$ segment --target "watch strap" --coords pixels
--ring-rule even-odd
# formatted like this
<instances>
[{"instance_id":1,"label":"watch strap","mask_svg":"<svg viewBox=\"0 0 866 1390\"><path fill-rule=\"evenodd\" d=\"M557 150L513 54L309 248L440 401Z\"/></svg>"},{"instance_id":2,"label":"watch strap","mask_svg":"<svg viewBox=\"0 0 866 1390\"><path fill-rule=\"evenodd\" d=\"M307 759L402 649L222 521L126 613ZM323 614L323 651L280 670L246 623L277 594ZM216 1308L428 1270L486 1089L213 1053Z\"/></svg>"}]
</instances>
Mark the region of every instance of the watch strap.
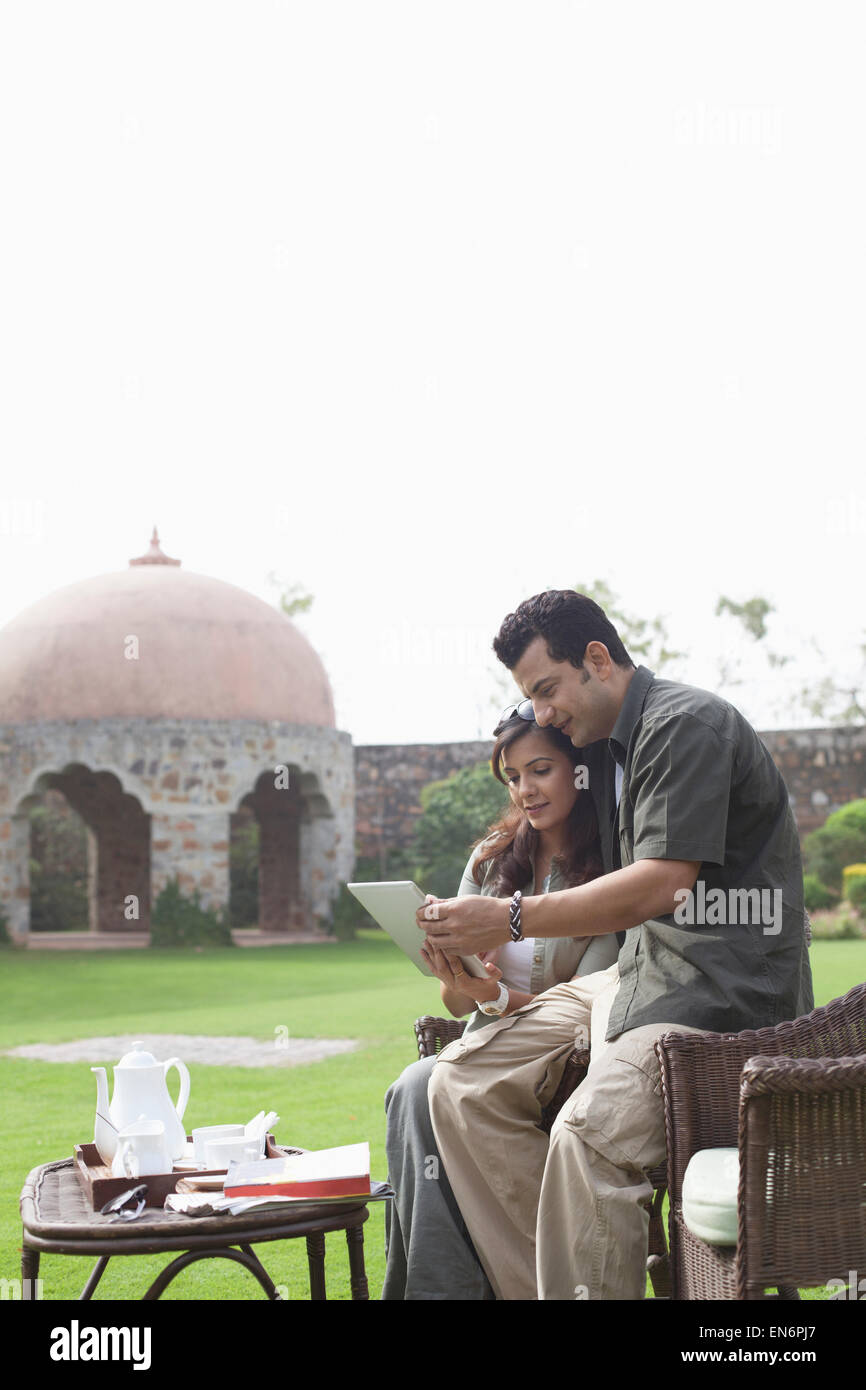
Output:
<instances>
[{"instance_id":1,"label":"watch strap","mask_svg":"<svg viewBox=\"0 0 866 1390\"><path fill-rule=\"evenodd\" d=\"M480 1002L478 1007L481 1012L487 1015L497 1017L501 1016L504 1012L508 1005L509 999L509 992L506 986L500 982L499 987L499 992L495 1000Z\"/></svg>"}]
</instances>

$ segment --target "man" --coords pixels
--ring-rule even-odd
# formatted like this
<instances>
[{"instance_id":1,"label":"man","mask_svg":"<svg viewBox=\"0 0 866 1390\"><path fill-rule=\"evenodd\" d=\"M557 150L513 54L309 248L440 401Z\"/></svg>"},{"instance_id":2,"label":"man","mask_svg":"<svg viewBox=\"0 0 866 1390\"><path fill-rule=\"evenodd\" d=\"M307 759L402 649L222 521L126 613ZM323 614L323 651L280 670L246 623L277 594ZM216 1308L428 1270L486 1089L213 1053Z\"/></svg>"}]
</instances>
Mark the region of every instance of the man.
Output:
<instances>
[{"instance_id":1,"label":"man","mask_svg":"<svg viewBox=\"0 0 866 1390\"><path fill-rule=\"evenodd\" d=\"M554 724L586 751L590 789L597 804L606 875L582 887L527 899L449 899L419 910L419 924L443 950L465 954L524 937L626 933L618 962L610 970L561 985L443 1050L428 1090L434 1130L461 1212L498 1298L641 1298L644 1292L650 1185L645 1173L665 1159L663 1116L654 1043L666 1030L732 1031L771 1025L809 1011L813 1005L805 932L799 842L784 782L754 730L730 704L706 692L663 680L633 663L599 605L572 591L552 591L528 600L506 618L494 645L540 725ZM591 1042L589 1073L557 1117L548 1142L536 1121L559 1081L562 1064L577 1039ZM605 765L605 746L615 762L615 777Z\"/></svg>"}]
</instances>

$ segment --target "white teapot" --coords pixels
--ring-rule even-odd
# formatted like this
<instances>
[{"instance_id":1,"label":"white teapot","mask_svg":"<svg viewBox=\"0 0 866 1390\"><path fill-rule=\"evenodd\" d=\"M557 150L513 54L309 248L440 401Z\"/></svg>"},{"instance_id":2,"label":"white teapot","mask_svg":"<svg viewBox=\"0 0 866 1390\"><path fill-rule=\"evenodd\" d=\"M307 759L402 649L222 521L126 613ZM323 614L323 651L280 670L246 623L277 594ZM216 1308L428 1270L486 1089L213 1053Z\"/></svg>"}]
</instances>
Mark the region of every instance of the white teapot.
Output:
<instances>
[{"instance_id":1,"label":"white teapot","mask_svg":"<svg viewBox=\"0 0 866 1390\"><path fill-rule=\"evenodd\" d=\"M190 1080L186 1065L175 1057L163 1063L159 1062L136 1041L130 1052L124 1055L114 1069L114 1093L109 1105L106 1071L105 1067L91 1067L92 1072L97 1076L97 1106L94 1133L94 1142L104 1162L110 1165L119 1147L119 1132L142 1117L147 1121L161 1121L164 1127L165 1144L171 1161L180 1158L185 1154L186 1134L182 1119L189 1098ZM173 1103L167 1087L166 1076L170 1067L176 1067L180 1075L180 1090L177 1104Z\"/></svg>"}]
</instances>

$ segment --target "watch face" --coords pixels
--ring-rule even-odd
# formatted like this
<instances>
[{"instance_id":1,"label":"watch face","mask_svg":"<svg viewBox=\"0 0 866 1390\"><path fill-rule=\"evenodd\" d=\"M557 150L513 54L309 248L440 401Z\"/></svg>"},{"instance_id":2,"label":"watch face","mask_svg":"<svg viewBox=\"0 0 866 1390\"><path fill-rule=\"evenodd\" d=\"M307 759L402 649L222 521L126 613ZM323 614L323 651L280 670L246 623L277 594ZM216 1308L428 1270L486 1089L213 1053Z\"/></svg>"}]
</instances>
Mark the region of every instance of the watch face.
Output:
<instances>
[{"instance_id":1,"label":"watch face","mask_svg":"<svg viewBox=\"0 0 866 1390\"><path fill-rule=\"evenodd\" d=\"M496 999L479 1004L480 1011L487 1015L494 1016L501 1016L507 1006L509 997L507 988L500 984L499 991Z\"/></svg>"}]
</instances>

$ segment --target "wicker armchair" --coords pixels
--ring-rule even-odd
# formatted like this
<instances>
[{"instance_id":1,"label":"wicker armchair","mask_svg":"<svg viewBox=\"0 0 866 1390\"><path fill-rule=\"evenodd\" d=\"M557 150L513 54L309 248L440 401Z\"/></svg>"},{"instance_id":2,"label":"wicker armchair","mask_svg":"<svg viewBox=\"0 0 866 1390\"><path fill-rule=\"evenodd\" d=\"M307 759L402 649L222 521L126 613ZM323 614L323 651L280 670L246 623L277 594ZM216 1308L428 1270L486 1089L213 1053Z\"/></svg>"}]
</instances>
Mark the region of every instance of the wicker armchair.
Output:
<instances>
[{"instance_id":1,"label":"wicker armchair","mask_svg":"<svg viewBox=\"0 0 866 1390\"><path fill-rule=\"evenodd\" d=\"M650 1172L649 1177L653 1185L653 1194L649 1212L650 1220L647 1268L655 1298L666 1298L670 1296L669 1258L662 1217L662 1209L666 1188L666 1169L663 1165ZM427 1015L416 1019L414 1027L420 1058L434 1055L450 1042L461 1036L466 1024L460 1019L446 1019ZM539 1127L549 1134L556 1116L564 1103L584 1078L589 1064L590 1056L588 1050L575 1050L569 1055L561 1081L553 1098L541 1113Z\"/></svg>"},{"instance_id":2,"label":"wicker armchair","mask_svg":"<svg viewBox=\"0 0 866 1390\"><path fill-rule=\"evenodd\" d=\"M770 1028L731 1034L665 1034L657 1043L664 1097L670 1204L670 1246L674 1299L763 1299L767 1288L777 1288L779 1298L798 1298L797 1288L826 1284L832 1277L848 1281L849 1270L866 1270L866 986L862 983L843 996L799 1019ZM700 1149L737 1146L739 1152L738 1235L736 1247L712 1246L695 1236L683 1221L682 1186L688 1160Z\"/></svg>"}]
</instances>

